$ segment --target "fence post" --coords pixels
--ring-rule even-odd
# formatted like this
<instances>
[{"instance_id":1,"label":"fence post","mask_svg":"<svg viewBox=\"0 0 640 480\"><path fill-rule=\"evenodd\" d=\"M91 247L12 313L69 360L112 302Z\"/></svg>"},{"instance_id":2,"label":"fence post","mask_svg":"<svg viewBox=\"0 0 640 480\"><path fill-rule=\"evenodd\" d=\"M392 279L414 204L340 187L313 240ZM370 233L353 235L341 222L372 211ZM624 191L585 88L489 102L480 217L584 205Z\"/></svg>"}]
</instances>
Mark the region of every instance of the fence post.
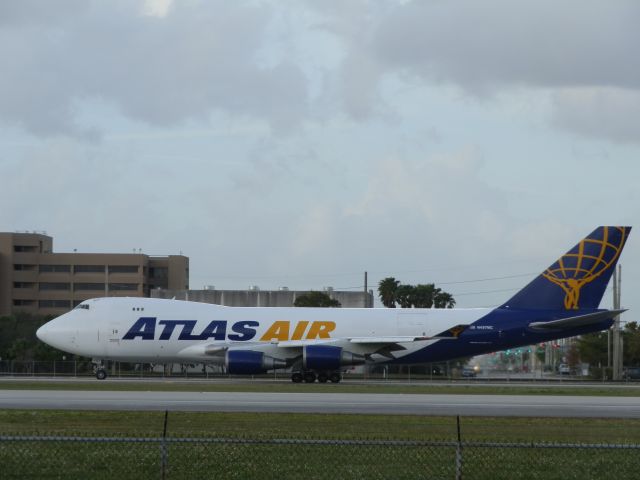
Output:
<instances>
[{"instance_id":1,"label":"fence post","mask_svg":"<svg viewBox=\"0 0 640 480\"><path fill-rule=\"evenodd\" d=\"M461 432L460 427L460 415L456 416L457 430L457 439L456 454L455 477L456 480L462 480L462 466L463 462L462 451Z\"/></svg>"},{"instance_id":2,"label":"fence post","mask_svg":"<svg viewBox=\"0 0 640 480\"><path fill-rule=\"evenodd\" d=\"M168 454L166 442L166 438L168 415L168 410L165 410L163 433L161 443L161 479L164 480L166 479L166 477L168 466Z\"/></svg>"}]
</instances>

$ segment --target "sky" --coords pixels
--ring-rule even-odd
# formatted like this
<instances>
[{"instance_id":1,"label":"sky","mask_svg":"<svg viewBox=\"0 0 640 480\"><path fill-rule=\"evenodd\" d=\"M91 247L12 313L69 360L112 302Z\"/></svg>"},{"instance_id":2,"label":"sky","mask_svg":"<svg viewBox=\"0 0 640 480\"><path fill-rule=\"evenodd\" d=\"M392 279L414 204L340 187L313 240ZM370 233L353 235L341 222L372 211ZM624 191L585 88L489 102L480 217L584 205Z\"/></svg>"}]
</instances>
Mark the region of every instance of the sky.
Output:
<instances>
[{"instance_id":1,"label":"sky","mask_svg":"<svg viewBox=\"0 0 640 480\"><path fill-rule=\"evenodd\" d=\"M640 3L635 1L551 0L516 2L507 0L339 1L112 0L24 0L0 3L0 203L0 231L45 231L54 238L55 252L142 252L151 255L184 254L190 257L190 288L219 288L362 289L366 270L371 288L388 275L410 284L434 283L455 296L459 307L500 305L598 225L637 225L640 214L640 33ZM623 318L631 322L640 312L640 229L635 228L622 255L622 306L632 309ZM612 305L609 292L601 306Z\"/></svg>"}]
</instances>

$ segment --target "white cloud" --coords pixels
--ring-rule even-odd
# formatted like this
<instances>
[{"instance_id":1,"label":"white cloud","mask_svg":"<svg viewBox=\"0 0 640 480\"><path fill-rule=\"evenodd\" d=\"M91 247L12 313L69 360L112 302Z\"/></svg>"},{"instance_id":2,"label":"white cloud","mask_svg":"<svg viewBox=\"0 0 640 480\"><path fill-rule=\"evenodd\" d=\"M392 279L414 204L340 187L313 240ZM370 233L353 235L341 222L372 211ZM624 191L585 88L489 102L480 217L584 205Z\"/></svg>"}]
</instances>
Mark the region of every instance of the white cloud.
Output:
<instances>
[{"instance_id":1,"label":"white cloud","mask_svg":"<svg viewBox=\"0 0 640 480\"><path fill-rule=\"evenodd\" d=\"M146 15L158 17L166 17L173 3L173 0L145 0L143 7L143 13Z\"/></svg>"},{"instance_id":2,"label":"white cloud","mask_svg":"<svg viewBox=\"0 0 640 480\"><path fill-rule=\"evenodd\" d=\"M22 19L31 17L24 11L0 29L0 54L5 60L0 85L0 118L40 135L79 134L86 130L85 125L78 125L73 105L86 99L97 99L116 106L125 116L154 125L178 125L190 119L206 120L212 112L263 119L276 129L287 130L298 124L304 117L308 101L306 83L300 68L286 59L270 67L260 67L256 59L274 10L260 5L212 1L193 4L185 2L173 4L163 17L142 15L134 2L107 3L95 2L68 13L68 17L27 27Z\"/></svg>"},{"instance_id":3,"label":"white cloud","mask_svg":"<svg viewBox=\"0 0 640 480\"><path fill-rule=\"evenodd\" d=\"M560 3L549 0L535 2L517 3L506 0L492 0L480 3L472 0L453 2L410 2L397 8L381 23L372 46L379 60L388 68L407 69L432 81L454 82L472 90L492 89L505 85L556 86L593 85L614 85L640 88L640 64L628 61L634 57L635 46L640 42L640 32L632 26L640 13L640 5L630 1L611 3L572 0Z\"/></svg>"},{"instance_id":4,"label":"white cloud","mask_svg":"<svg viewBox=\"0 0 640 480\"><path fill-rule=\"evenodd\" d=\"M556 125L594 137L602 137L618 141L638 141L636 122L627 121L637 117L637 96L640 91L640 63L631 60L637 56L636 47L640 42L640 30L635 27L636 19L640 18L640 4L632 1L604 2L571 0L559 3L551 0L524 3L505 0L474 1L463 0L455 2L433 1L388 2L371 6L356 2L359 8L343 9L335 6L322 9L333 27L326 28L342 38L347 52L341 72L343 79L342 96L345 110L357 121L378 114L384 106L378 93L382 79L390 75L405 79L410 86L421 82L423 89L440 85L457 85L478 98L492 97L500 92L532 89L550 92L554 98ZM607 128L601 128L597 119L586 120L582 113L601 113ZM593 95L597 91L598 98L586 105L583 97L576 106L576 96ZM360 25L360 29L344 28L344 24ZM632 101L625 104L623 96Z\"/></svg>"},{"instance_id":5,"label":"white cloud","mask_svg":"<svg viewBox=\"0 0 640 480\"><path fill-rule=\"evenodd\" d=\"M634 90L611 87L580 87L561 89L553 93L554 110L553 119L556 125L576 132L589 137L604 137L616 142L640 143L640 89Z\"/></svg>"}]
</instances>

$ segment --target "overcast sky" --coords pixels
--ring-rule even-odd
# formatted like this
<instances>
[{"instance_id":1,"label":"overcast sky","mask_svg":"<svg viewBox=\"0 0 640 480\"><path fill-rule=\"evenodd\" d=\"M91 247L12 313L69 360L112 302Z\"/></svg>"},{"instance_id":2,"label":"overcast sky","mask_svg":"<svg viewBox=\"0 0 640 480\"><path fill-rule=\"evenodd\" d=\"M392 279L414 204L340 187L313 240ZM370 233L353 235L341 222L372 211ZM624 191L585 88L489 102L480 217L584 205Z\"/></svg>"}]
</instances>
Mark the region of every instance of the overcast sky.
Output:
<instances>
[{"instance_id":1,"label":"overcast sky","mask_svg":"<svg viewBox=\"0 0 640 480\"><path fill-rule=\"evenodd\" d=\"M640 3L636 1L356 1L278 1L152 0L147 1L25 0L0 2L0 203L0 231L43 230L54 237L54 251L129 252L139 248L148 255L184 254L190 257L192 288L289 287L293 289L362 288L365 269L373 286L384 276L394 276L405 283L434 282L455 295L460 307L499 305L599 224L636 226L623 255L623 305L634 309L625 315L627 322L640 314L640 126Z\"/></svg>"}]
</instances>

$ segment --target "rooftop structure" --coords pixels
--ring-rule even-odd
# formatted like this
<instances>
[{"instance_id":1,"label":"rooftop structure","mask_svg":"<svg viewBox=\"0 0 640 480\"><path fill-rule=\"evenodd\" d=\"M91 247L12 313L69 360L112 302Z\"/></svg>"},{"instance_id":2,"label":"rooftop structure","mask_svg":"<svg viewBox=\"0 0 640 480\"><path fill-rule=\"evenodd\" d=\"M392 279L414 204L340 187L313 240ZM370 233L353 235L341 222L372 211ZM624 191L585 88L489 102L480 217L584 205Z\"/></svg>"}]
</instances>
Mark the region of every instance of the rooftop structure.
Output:
<instances>
[{"instance_id":1,"label":"rooftop structure","mask_svg":"<svg viewBox=\"0 0 640 480\"><path fill-rule=\"evenodd\" d=\"M152 298L178 299L229 306L246 307L291 307L298 296L309 293L308 289L303 291L290 290L285 287L275 290L262 290L254 286L246 290L217 290L210 287L203 290L166 290L162 289L152 290L151 294ZM374 300L372 291L367 292L361 291L338 291L325 287L324 292L332 298L339 301L342 307L351 308L372 308Z\"/></svg>"}]
</instances>

